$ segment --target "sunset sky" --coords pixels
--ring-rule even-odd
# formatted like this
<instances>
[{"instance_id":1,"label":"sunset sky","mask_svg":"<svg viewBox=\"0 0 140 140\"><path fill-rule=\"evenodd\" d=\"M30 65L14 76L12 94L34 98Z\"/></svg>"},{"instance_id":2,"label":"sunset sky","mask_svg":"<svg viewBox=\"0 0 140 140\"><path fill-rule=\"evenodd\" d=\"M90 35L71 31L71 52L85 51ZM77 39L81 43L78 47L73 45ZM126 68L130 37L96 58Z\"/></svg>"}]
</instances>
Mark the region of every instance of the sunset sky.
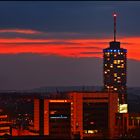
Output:
<instances>
[{"instance_id":1,"label":"sunset sky","mask_svg":"<svg viewBox=\"0 0 140 140\"><path fill-rule=\"evenodd\" d=\"M66 1L61 2L51 1L44 1L40 2L34 1L27 2L21 1L22 2L14 1L16 2L1 1L0 4L0 65L1 69L0 78L0 90L7 89L29 89L44 86L61 86L84 85L103 85L102 78L103 74L102 73L102 49L108 47L109 42L113 40L113 16L112 18L113 11L117 11L117 40L121 42L121 47L128 49L128 86L140 86L140 75L139 77L140 64L140 2L123 1L123 2L106 2L98 1L100 2L87 1L82 2Z\"/></svg>"}]
</instances>

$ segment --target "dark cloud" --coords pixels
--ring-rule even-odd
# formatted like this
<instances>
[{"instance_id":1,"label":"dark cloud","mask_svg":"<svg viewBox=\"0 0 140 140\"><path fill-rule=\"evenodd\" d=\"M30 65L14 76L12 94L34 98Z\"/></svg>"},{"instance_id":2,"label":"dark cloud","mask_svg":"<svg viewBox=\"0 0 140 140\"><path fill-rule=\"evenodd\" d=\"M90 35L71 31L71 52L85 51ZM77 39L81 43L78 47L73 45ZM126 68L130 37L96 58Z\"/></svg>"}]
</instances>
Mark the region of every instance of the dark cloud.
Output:
<instances>
[{"instance_id":1,"label":"dark cloud","mask_svg":"<svg viewBox=\"0 0 140 140\"><path fill-rule=\"evenodd\" d=\"M49 55L26 54L17 54L15 55L0 55L0 64L1 68L0 77L0 90L5 89L28 89L40 87L45 86L70 86L75 85L73 86L80 85L103 85L103 76L102 78L103 63L101 58L69 58L57 56ZM140 77L139 73L140 69L140 62L138 61L132 60L128 60L128 86L139 86L140 81Z\"/></svg>"},{"instance_id":2,"label":"dark cloud","mask_svg":"<svg viewBox=\"0 0 140 140\"><path fill-rule=\"evenodd\" d=\"M82 52L79 54L102 54L102 52Z\"/></svg>"},{"instance_id":3,"label":"dark cloud","mask_svg":"<svg viewBox=\"0 0 140 140\"><path fill-rule=\"evenodd\" d=\"M1 67L0 80L0 89L29 89L38 87L43 86L56 86L85 85L101 85L102 83L102 61L101 59L91 58L69 58L54 56L47 55L25 54L19 54L15 55L0 55L0 63Z\"/></svg>"},{"instance_id":4,"label":"dark cloud","mask_svg":"<svg viewBox=\"0 0 140 140\"><path fill-rule=\"evenodd\" d=\"M32 29L36 29L41 31L54 32L67 32L86 33L91 36L93 35L101 37L105 36L107 37L112 35L113 31L113 19L111 15L114 10L118 13L117 23L118 31L119 36L124 35L130 36L135 35L140 35L140 31L136 29L138 28L140 23L139 15L140 11L140 1L134 2L129 2L125 1L117 2L118 1L112 2L94 2L90 1L86 2L53 2L49 1L35 2L33 1L27 2L21 1L23 2L8 2L0 1L0 26L3 30L3 28L15 28Z\"/></svg>"}]
</instances>

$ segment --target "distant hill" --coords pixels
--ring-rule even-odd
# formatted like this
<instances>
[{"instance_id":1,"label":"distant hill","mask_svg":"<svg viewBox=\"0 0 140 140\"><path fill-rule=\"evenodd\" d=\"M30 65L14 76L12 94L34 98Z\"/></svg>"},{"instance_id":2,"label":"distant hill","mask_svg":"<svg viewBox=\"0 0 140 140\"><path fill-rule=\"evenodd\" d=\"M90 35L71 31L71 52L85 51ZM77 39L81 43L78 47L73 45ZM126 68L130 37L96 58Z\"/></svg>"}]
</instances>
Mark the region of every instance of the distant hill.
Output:
<instances>
[{"instance_id":1,"label":"distant hill","mask_svg":"<svg viewBox=\"0 0 140 140\"><path fill-rule=\"evenodd\" d=\"M31 92L44 94L42 95L46 96L44 95L46 92L50 93L63 92L78 91L101 91L102 89L102 87L98 86L72 86L68 87L46 87L38 88L31 90L29 91ZM140 107L139 109L140 103L140 87L130 87L129 89L128 87L127 94L127 98L129 106L129 112L140 112Z\"/></svg>"},{"instance_id":2,"label":"distant hill","mask_svg":"<svg viewBox=\"0 0 140 140\"><path fill-rule=\"evenodd\" d=\"M60 86L61 87L42 87L29 90L25 90L19 91L20 90L13 91L15 90L9 91L11 90L7 91L0 91L0 97L3 96L10 96L15 98L16 97L20 97L24 96L25 98L26 96L33 97L38 96L42 96L44 97L49 95L47 94L60 93L76 91L86 92L90 91L88 92L95 91L102 91L102 87L100 86L67 86L69 87L65 86L64 87ZM127 91L127 96L129 107L129 112L140 112L140 87L129 87ZM14 97L13 95L14 93Z\"/></svg>"}]
</instances>

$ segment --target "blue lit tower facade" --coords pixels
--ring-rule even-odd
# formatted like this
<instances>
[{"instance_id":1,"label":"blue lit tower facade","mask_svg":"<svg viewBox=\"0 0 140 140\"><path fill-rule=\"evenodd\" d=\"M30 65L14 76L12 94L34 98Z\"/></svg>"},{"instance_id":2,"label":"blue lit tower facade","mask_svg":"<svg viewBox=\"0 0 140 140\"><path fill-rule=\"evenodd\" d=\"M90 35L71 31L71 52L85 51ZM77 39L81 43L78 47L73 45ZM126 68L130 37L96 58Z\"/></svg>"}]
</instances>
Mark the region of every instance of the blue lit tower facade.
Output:
<instances>
[{"instance_id":1,"label":"blue lit tower facade","mask_svg":"<svg viewBox=\"0 0 140 140\"><path fill-rule=\"evenodd\" d=\"M104 83L104 90L108 92L126 93L127 89L126 85L127 77L127 57L126 59L127 54L127 50L120 47L120 42L116 41L116 14L114 14L114 41L110 42L109 45L111 46L107 47L109 48L103 49L103 59L104 57L103 63L104 67L103 71ZM122 97L124 99L121 100L126 100L125 97ZM119 94L122 96L122 95L124 96L124 94ZM125 101L120 101L123 102L127 102Z\"/></svg>"}]
</instances>

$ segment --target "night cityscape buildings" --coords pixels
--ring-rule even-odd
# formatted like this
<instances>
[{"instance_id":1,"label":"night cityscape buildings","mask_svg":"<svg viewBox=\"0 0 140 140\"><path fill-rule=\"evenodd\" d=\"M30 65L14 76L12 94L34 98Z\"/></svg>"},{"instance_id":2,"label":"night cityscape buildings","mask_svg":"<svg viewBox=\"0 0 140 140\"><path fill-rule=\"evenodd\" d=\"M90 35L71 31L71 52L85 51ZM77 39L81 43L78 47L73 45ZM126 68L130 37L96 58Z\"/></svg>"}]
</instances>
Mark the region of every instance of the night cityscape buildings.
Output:
<instances>
[{"instance_id":1,"label":"night cityscape buildings","mask_svg":"<svg viewBox=\"0 0 140 140\"><path fill-rule=\"evenodd\" d=\"M62 98L61 96L43 99L34 99L34 127L38 132L39 135L48 135L55 138L59 136L62 137L76 138L77 136L81 139L88 138L108 138L110 139L128 137L133 135L130 131L140 126L140 114L132 114L128 112L127 95L126 81L127 77L127 68L126 64L127 60L126 56L127 50L120 47L120 42L116 42L116 14L114 14L114 41L110 42L110 47L103 50L104 54L104 65L103 63L104 69L103 68L104 76L104 90L98 93L96 92L83 92L79 93L77 92L73 92L67 93L65 98Z\"/></svg>"},{"instance_id":2,"label":"night cityscape buildings","mask_svg":"<svg viewBox=\"0 0 140 140\"><path fill-rule=\"evenodd\" d=\"M55 139L59 138L70 139L103 138L113 139L124 138L135 138L135 133L140 127L140 113L129 113L128 109L127 96L127 88L126 84L127 78L127 60L126 53L127 55L127 50L120 47L120 42L116 42L116 14L114 14L114 41L110 42L109 48L104 49L103 52L104 56L103 61L104 90L98 92L94 91L90 92L83 91L79 92L77 91L62 93L52 94L47 97L34 97L33 104L34 104L33 115L33 122L29 120L28 114L25 114L26 118L20 114L17 122L21 122L22 118L27 124L28 121L29 125L27 131L23 130L24 127L10 128L12 136L21 136L30 135L38 138L42 136L49 138Z\"/></svg>"}]
</instances>

